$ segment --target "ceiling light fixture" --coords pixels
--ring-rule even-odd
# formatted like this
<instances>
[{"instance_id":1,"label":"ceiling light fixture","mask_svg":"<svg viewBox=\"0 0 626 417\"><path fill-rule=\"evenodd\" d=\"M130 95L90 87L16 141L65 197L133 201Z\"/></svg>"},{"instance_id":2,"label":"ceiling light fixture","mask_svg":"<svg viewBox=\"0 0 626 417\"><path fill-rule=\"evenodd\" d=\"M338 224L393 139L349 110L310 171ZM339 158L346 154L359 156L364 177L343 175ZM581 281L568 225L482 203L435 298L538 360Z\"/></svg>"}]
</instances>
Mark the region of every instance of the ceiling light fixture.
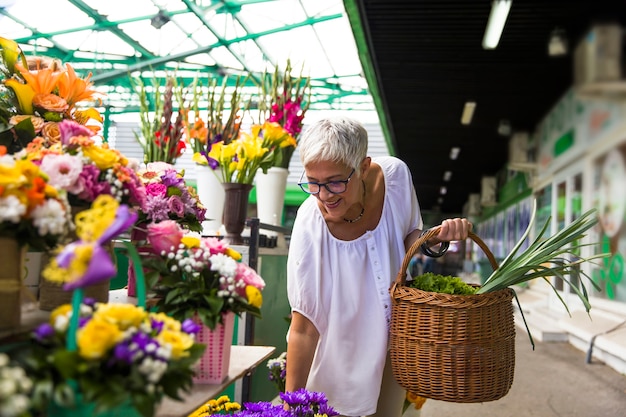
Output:
<instances>
[{"instance_id":1,"label":"ceiling light fixture","mask_svg":"<svg viewBox=\"0 0 626 417\"><path fill-rule=\"evenodd\" d=\"M151 20L151 25L157 29L159 29L163 26L170 21L170 20L169 16L165 14L163 10L159 10L159 11Z\"/></svg>"},{"instance_id":2,"label":"ceiling light fixture","mask_svg":"<svg viewBox=\"0 0 626 417\"><path fill-rule=\"evenodd\" d=\"M460 152L460 148L458 147L452 147L450 151L450 152L449 156L451 160L455 160L457 159Z\"/></svg>"},{"instance_id":3,"label":"ceiling light fixture","mask_svg":"<svg viewBox=\"0 0 626 417\"><path fill-rule=\"evenodd\" d=\"M450 181L452 174L452 172L450 171L445 171L443 176L443 180L447 182L448 181Z\"/></svg>"},{"instance_id":4,"label":"ceiling light fixture","mask_svg":"<svg viewBox=\"0 0 626 417\"><path fill-rule=\"evenodd\" d=\"M447 188L445 186L441 186L443 187L440 187L440 193L441 195L445 195L447 192Z\"/></svg>"},{"instance_id":5,"label":"ceiling light fixture","mask_svg":"<svg viewBox=\"0 0 626 417\"><path fill-rule=\"evenodd\" d=\"M461 118L461 124L465 125L469 125L471 123L476 106L476 102L472 101L467 101L464 106Z\"/></svg>"},{"instance_id":6,"label":"ceiling light fixture","mask_svg":"<svg viewBox=\"0 0 626 417\"><path fill-rule=\"evenodd\" d=\"M497 129L497 133L502 136L510 136L512 132L512 128L510 122L504 119L500 121Z\"/></svg>"},{"instance_id":7,"label":"ceiling light fixture","mask_svg":"<svg viewBox=\"0 0 626 417\"><path fill-rule=\"evenodd\" d=\"M493 0L492 6L484 36L482 44L484 49L495 49L499 43L504 27L508 15L512 4L512 0Z\"/></svg>"}]
</instances>

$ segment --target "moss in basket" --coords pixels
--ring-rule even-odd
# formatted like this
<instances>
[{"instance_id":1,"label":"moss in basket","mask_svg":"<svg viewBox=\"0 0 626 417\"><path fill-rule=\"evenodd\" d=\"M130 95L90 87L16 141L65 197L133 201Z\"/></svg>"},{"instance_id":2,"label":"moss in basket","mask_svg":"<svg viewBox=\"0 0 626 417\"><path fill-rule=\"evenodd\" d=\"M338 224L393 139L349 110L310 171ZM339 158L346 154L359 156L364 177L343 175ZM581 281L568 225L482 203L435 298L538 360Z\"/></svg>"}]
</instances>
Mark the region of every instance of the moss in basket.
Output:
<instances>
[{"instance_id":1,"label":"moss in basket","mask_svg":"<svg viewBox=\"0 0 626 417\"><path fill-rule=\"evenodd\" d=\"M475 294L477 288L463 281L460 277L448 276L428 272L414 277L411 281L407 281L407 286L424 291L458 295L468 295Z\"/></svg>"}]
</instances>

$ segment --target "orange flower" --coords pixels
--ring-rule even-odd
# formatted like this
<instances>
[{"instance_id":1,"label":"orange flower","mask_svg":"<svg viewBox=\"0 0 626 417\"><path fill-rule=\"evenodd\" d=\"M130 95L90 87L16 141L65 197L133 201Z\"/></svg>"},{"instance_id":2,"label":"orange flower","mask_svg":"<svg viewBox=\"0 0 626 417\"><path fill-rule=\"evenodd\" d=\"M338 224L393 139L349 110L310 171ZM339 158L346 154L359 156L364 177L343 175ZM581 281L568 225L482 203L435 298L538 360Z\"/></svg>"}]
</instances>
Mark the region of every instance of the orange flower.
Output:
<instances>
[{"instance_id":1,"label":"orange flower","mask_svg":"<svg viewBox=\"0 0 626 417\"><path fill-rule=\"evenodd\" d=\"M27 84L33 89L36 94L48 94L52 92L57 85L57 82L63 73L59 72L55 72L51 69L47 68L32 72L26 69L19 63L15 66L20 72Z\"/></svg>"},{"instance_id":2,"label":"orange flower","mask_svg":"<svg viewBox=\"0 0 626 417\"><path fill-rule=\"evenodd\" d=\"M15 115L10 118L10 122L12 125L16 125L22 121L26 119L30 119L34 129L35 133L40 132L44 124L44 120L43 118L31 115Z\"/></svg>"},{"instance_id":3,"label":"orange flower","mask_svg":"<svg viewBox=\"0 0 626 417\"><path fill-rule=\"evenodd\" d=\"M68 110L69 106L65 99L62 98L53 94L44 94L40 93L35 95L33 99L33 104L34 106L51 112L62 113Z\"/></svg>"},{"instance_id":4,"label":"orange flower","mask_svg":"<svg viewBox=\"0 0 626 417\"><path fill-rule=\"evenodd\" d=\"M59 127L57 122L46 122L43 127L41 133L46 140L47 144L52 144L60 142L61 138Z\"/></svg>"},{"instance_id":5,"label":"orange flower","mask_svg":"<svg viewBox=\"0 0 626 417\"><path fill-rule=\"evenodd\" d=\"M42 204L46 198L45 194L46 188L46 183L44 179L40 177L35 177L33 180L33 184L32 188L27 191L28 204L30 209Z\"/></svg>"},{"instance_id":6,"label":"orange flower","mask_svg":"<svg viewBox=\"0 0 626 417\"><path fill-rule=\"evenodd\" d=\"M3 145L0 145L0 156L6 155L7 153L7 147Z\"/></svg>"},{"instance_id":7,"label":"orange flower","mask_svg":"<svg viewBox=\"0 0 626 417\"><path fill-rule=\"evenodd\" d=\"M91 88L94 85L89 81L92 75L90 72L85 79L79 78L71 65L66 64L67 71L63 73L63 75L58 82L58 87L59 95L66 100L70 108L71 109L77 102L95 99L94 95L99 93L96 90Z\"/></svg>"}]
</instances>

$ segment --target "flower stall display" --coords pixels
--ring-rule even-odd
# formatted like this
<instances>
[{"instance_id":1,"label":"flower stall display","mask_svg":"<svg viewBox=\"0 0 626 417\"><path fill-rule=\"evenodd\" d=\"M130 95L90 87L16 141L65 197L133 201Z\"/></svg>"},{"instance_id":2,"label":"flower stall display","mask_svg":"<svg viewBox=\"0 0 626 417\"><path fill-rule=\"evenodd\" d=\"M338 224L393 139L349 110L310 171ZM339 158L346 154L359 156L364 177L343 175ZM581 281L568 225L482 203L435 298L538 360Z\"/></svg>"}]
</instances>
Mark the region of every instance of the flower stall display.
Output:
<instances>
[{"instance_id":1,"label":"flower stall display","mask_svg":"<svg viewBox=\"0 0 626 417\"><path fill-rule=\"evenodd\" d=\"M0 261L3 266L0 273L0 328L13 328L19 326L21 321L21 291L22 291L25 256L27 250L47 251L55 247L67 234L70 229L69 205L65 196L49 183L47 175L33 162L16 158L16 155L7 154L6 146L0 146Z\"/></svg>"},{"instance_id":2,"label":"flower stall display","mask_svg":"<svg viewBox=\"0 0 626 417\"><path fill-rule=\"evenodd\" d=\"M178 320L192 319L203 327L197 338L208 346L199 364L199 369L195 381L205 383L220 383L227 376L235 315L240 315L245 312L255 317L261 317L262 291L265 286L264 280L250 267L241 261L241 255L221 240L212 237L202 238L190 232L186 232L175 222L168 220L148 225L147 239L156 256L142 259L143 267L150 271L146 276L149 286L156 296L156 309Z\"/></svg>"},{"instance_id":3,"label":"flower stall display","mask_svg":"<svg viewBox=\"0 0 626 417\"><path fill-rule=\"evenodd\" d=\"M33 139L39 136L49 143L59 142L58 123L64 120L72 120L96 132L100 131L102 119L98 111L91 107L81 108L80 103L92 103L100 100L101 94L94 89L90 74L85 78L80 78L70 64L63 66L55 60L32 57L27 58L16 43L10 39L0 38L0 55L2 59L0 66L0 77L3 81L0 85L0 144L7 146L11 154L24 148Z\"/></svg>"},{"instance_id":4,"label":"flower stall display","mask_svg":"<svg viewBox=\"0 0 626 417\"><path fill-rule=\"evenodd\" d=\"M31 410L31 399L33 384L31 379L20 365L12 362L9 356L5 353L0 353L0 416L5 417L29 417L32 415Z\"/></svg>"},{"instance_id":5,"label":"flower stall display","mask_svg":"<svg viewBox=\"0 0 626 417\"><path fill-rule=\"evenodd\" d=\"M193 125L186 119L187 132L186 138L194 152L192 160L196 162L197 180L197 188L200 199L207 209L206 220L203 225L205 235L218 235L221 229L224 210L225 191L222 185L222 180L216 171L219 166L218 161L208 156L213 144L220 142L228 144L238 137L241 125L241 120L247 106L243 104L242 89L245 79L240 76L235 78L234 85L229 88L229 84L233 84L228 77L224 77L220 86L216 78L210 79L208 83L208 92L206 96L206 119L202 119L204 112L200 110L200 101L204 102L202 86L194 85L194 95L192 107L195 119ZM227 94L230 94L229 107L226 106Z\"/></svg>"},{"instance_id":6,"label":"flower stall display","mask_svg":"<svg viewBox=\"0 0 626 417\"><path fill-rule=\"evenodd\" d=\"M135 132L136 140L144 150L144 163L160 161L174 164L186 148L184 136L185 127L184 123L186 111L185 90L184 86L180 85L175 76L168 75L163 90L157 79L153 80L152 90L153 94L150 96L146 87L140 77L133 80L139 97L141 133ZM175 103L178 109L174 120Z\"/></svg>"},{"instance_id":7,"label":"flower stall display","mask_svg":"<svg viewBox=\"0 0 626 417\"><path fill-rule=\"evenodd\" d=\"M40 325L33 333L31 347L18 356L34 381L34 389L38 392L39 406L49 416L91 416L106 412L116 415L149 417L155 415L155 409L164 397L179 399L181 391L188 391L192 385L193 367L205 347L194 340L199 327L190 320L181 322L162 313L150 312L145 309L145 292L138 305L97 303L83 296L82 288L91 283L110 278L116 271L114 263L103 245L129 228L136 220L137 215L126 206L118 203L112 196L102 195L77 220L77 234L81 239L64 246L45 271L48 278L62 281L65 289L74 291L71 305L60 306L51 313L49 322ZM128 244L127 249L132 250L132 245Z\"/></svg>"},{"instance_id":8,"label":"flower stall display","mask_svg":"<svg viewBox=\"0 0 626 417\"><path fill-rule=\"evenodd\" d=\"M339 415L328 402L324 393L320 392L314 392L304 389L300 389L294 392L280 393L281 404L273 404L269 402L252 402L244 403L242 407L237 403L232 403L227 396L223 396L215 400L210 400L187 417L203 417L215 415L232 415L242 417L330 417ZM284 404L289 405L289 410L284 410Z\"/></svg>"}]
</instances>

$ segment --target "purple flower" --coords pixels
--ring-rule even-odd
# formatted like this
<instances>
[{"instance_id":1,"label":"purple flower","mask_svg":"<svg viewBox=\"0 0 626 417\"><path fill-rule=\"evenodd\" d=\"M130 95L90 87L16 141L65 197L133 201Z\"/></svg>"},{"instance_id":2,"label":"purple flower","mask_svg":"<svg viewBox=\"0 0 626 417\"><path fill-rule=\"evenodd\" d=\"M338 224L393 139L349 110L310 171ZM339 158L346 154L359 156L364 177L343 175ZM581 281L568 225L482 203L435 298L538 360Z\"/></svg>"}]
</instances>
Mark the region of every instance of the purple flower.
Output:
<instances>
[{"instance_id":1,"label":"purple flower","mask_svg":"<svg viewBox=\"0 0 626 417\"><path fill-rule=\"evenodd\" d=\"M184 217L185 213L185 207L180 197L176 195L173 195L169 198L168 203L168 208L170 212L174 213L177 217L182 218Z\"/></svg>"},{"instance_id":2,"label":"purple flower","mask_svg":"<svg viewBox=\"0 0 626 417\"><path fill-rule=\"evenodd\" d=\"M130 349L127 343L121 343L117 345L116 345L114 349L114 356L118 361L122 361L127 363L130 364L132 363L133 353Z\"/></svg>"},{"instance_id":3,"label":"purple flower","mask_svg":"<svg viewBox=\"0 0 626 417\"><path fill-rule=\"evenodd\" d=\"M179 188L182 186L184 187L184 179L180 176L178 174L176 170L168 170L161 176L162 182L167 188L173 186Z\"/></svg>"},{"instance_id":4,"label":"purple flower","mask_svg":"<svg viewBox=\"0 0 626 417\"><path fill-rule=\"evenodd\" d=\"M182 331L189 334L194 334L198 333L201 329L201 326L193 321L193 320L188 318L183 321L181 327Z\"/></svg>"},{"instance_id":5,"label":"purple flower","mask_svg":"<svg viewBox=\"0 0 626 417\"><path fill-rule=\"evenodd\" d=\"M93 132L88 128L72 120L67 120L67 119L60 122L58 126L61 138L62 145L68 145L71 138L73 137L80 136L89 137L93 136Z\"/></svg>"},{"instance_id":6,"label":"purple flower","mask_svg":"<svg viewBox=\"0 0 626 417\"><path fill-rule=\"evenodd\" d=\"M44 323L37 327L34 333L35 338L39 341L43 341L53 336L55 333L54 327L50 324L48 323Z\"/></svg>"},{"instance_id":7,"label":"purple flower","mask_svg":"<svg viewBox=\"0 0 626 417\"><path fill-rule=\"evenodd\" d=\"M160 334L164 326L164 322L162 321L155 320L153 317L151 320L151 325L152 329L156 332L157 335Z\"/></svg>"},{"instance_id":8,"label":"purple flower","mask_svg":"<svg viewBox=\"0 0 626 417\"><path fill-rule=\"evenodd\" d=\"M168 211L169 209L167 200L157 197L152 196L148 196L145 206L145 210L147 218L155 222L157 222L169 219L169 215Z\"/></svg>"}]
</instances>

